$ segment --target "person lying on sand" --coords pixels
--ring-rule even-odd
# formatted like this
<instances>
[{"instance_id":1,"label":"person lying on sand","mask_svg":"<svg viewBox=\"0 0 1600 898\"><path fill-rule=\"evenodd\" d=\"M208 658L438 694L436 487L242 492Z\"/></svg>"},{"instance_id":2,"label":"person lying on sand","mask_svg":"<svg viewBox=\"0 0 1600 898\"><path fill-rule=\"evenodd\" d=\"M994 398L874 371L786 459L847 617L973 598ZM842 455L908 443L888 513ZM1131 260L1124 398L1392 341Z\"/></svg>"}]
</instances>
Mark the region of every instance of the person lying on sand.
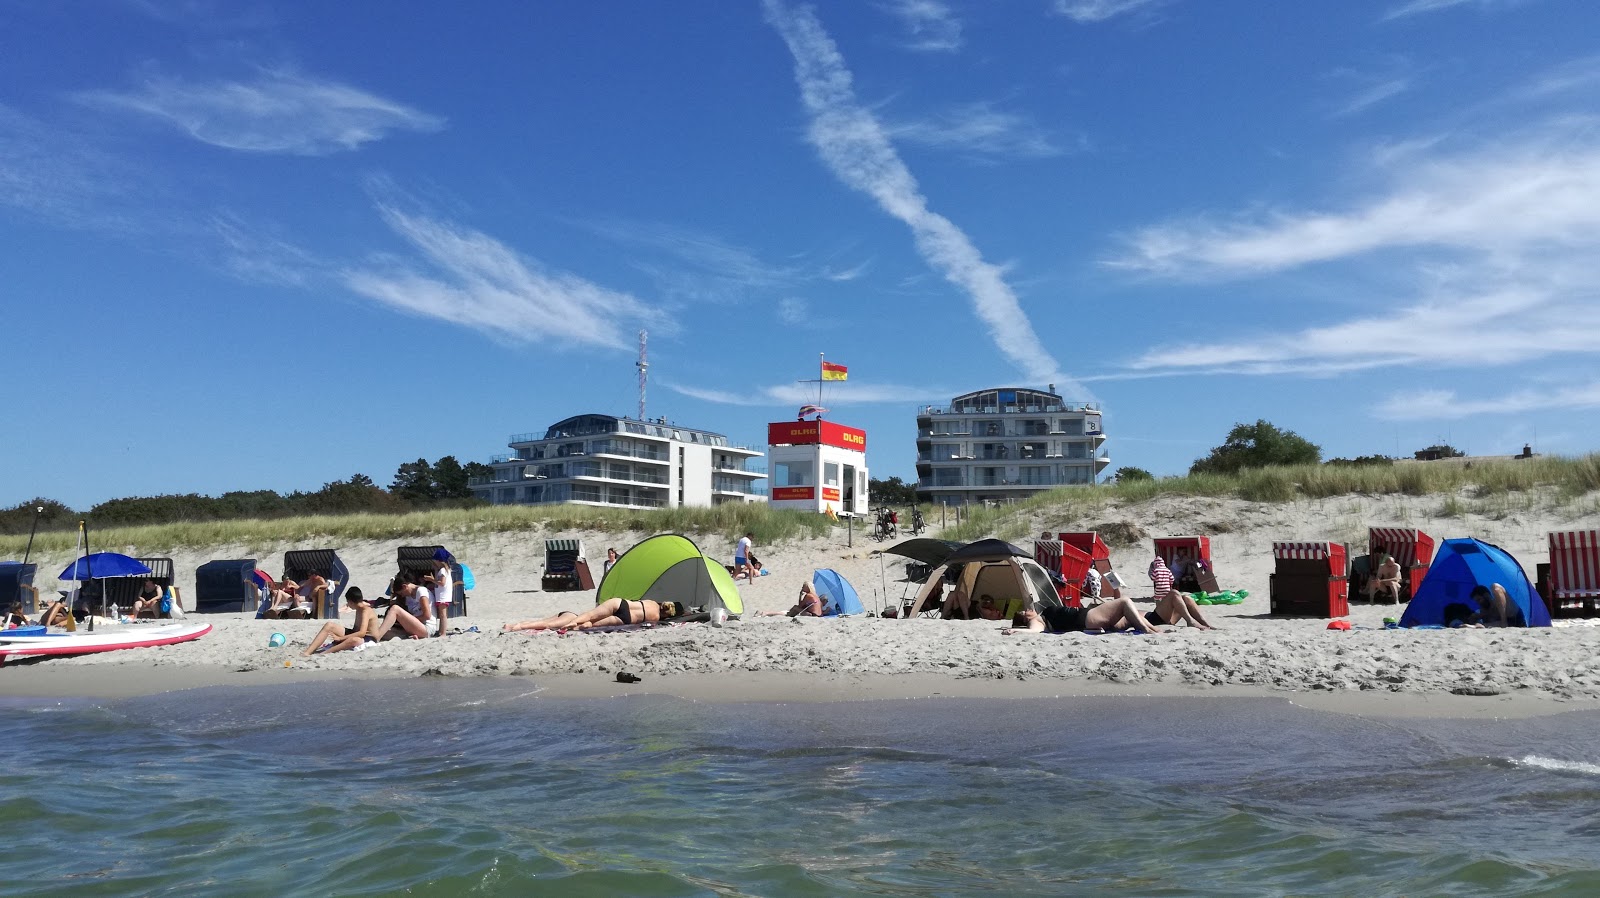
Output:
<instances>
[{"instance_id":1,"label":"person lying on sand","mask_svg":"<svg viewBox=\"0 0 1600 898\"><path fill-rule=\"evenodd\" d=\"M578 619L579 615L570 611L562 611L553 616L541 619L532 619L503 625L503 630L508 632L570 629Z\"/></svg>"},{"instance_id":2,"label":"person lying on sand","mask_svg":"<svg viewBox=\"0 0 1600 898\"><path fill-rule=\"evenodd\" d=\"M1006 635L1030 635L1040 633L1056 633L1079 632L1086 630L1117 631L1131 629L1154 636L1159 633L1138 611L1130 599L1123 598L1108 601L1088 609L1051 606L1040 612L1027 608L1013 619L1013 627L1002 631Z\"/></svg>"},{"instance_id":3,"label":"person lying on sand","mask_svg":"<svg viewBox=\"0 0 1600 898\"><path fill-rule=\"evenodd\" d=\"M327 621L308 645L303 654L307 656L318 653L329 653L355 649L377 642L377 616L371 604L366 601L360 587L352 587L345 593L345 604L355 612L354 626L344 629L338 620Z\"/></svg>"},{"instance_id":4,"label":"person lying on sand","mask_svg":"<svg viewBox=\"0 0 1600 898\"><path fill-rule=\"evenodd\" d=\"M1216 629L1204 617L1198 605L1192 597L1175 589L1170 589L1165 597L1159 597L1154 610L1145 614L1146 621L1156 626L1170 625L1175 626L1182 622L1187 622L1190 626L1205 630Z\"/></svg>"},{"instance_id":5,"label":"person lying on sand","mask_svg":"<svg viewBox=\"0 0 1600 898\"><path fill-rule=\"evenodd\" d=\"M797 603L788 610L783 612L773 611L758 612L758 616L773 616L786 615L790 617L808 616L823 617L823 602L810 581L806 581L802 583Z\"/></svg>"},{"instance_id":6,"label":"person lying on sand","mask_svg":"<svg viewBox=\"0 0 1600 898\"><path fill-rule=\"evenodd\" d=\"M659 602L652 600L626 600L619 598L612 598L577 616L571 628L584 629L664 621L686 614L686 608L679 602Z\"/></svg>"}]
</instances>

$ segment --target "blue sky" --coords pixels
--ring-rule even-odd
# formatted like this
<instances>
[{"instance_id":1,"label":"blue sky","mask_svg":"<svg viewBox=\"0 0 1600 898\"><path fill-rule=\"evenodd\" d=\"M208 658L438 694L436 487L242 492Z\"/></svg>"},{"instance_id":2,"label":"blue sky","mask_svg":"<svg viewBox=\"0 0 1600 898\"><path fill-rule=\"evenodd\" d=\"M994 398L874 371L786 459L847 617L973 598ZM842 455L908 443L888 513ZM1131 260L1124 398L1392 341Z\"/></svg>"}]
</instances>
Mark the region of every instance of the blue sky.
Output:
<instances>
[{"instance_id":1,"label":"blue sky","mask_svg":"<svg viewBox=\"0 0 1600 898\"><path fill-rule=\"evenodd\" d=\"M649 330L649 413L761 444L766 421L792 419L823 354L851 371L823 397L832 419L867 428L873 474L914 477L914 408L986 386L1056 386L1065 397L1102 403L1113 463L1178 474L1239 422L1265 418L1321 444L1326 457L1408 453L1442 439L1474 454L1590 452L1600 440L1600 265L1600 5L1584 0L1391 0L1291 3L1226 0L897 0L712 2L275 4L202 0L0 0L0 266L12 384L0 505L48 495L78 508L121 495L311 488L361 472L387 485L399 463L419 457L488 460L515 434L582 412L634 413L636 333Z\"/></svg>"}]
</instances>

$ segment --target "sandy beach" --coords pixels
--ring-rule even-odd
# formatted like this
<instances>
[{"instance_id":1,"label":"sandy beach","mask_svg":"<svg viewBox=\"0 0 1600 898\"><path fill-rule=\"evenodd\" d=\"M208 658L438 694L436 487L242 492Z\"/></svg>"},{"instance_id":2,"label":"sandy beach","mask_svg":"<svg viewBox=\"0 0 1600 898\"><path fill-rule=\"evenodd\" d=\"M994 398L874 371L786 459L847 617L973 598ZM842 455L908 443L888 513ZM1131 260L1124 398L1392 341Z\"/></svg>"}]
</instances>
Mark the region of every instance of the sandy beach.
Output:
<instances>
[{"instance_id":1,"label":"sandy beach","mask_svg":"<svg viewBox=\"0 0 1600 898\"><path fill-rule=\"evenodd\" d=\"M214 685L261 685L356 677L532 677L547 692L577 697L662 692L708 701L808 701L945 696L1033 697L1071 695L1274 695L1314 707L1367 714L1519 716L1600 707L1599 621L1566 621L1536 630L1407 631L1383 629L1383 619L1401 613L1395 605L1351 602L1352 631L1329 631L1325 620L1268 616L1272 541L1329 539L1364 545L1367 525L1416 526L1438 539L1475 535L1513 552L1529 572L1544 556L1548 530L1600 527L1596 516L1570 518L1562 509L1594 508L1592 500L1496 518L1441 517L1441 497L1350 497L1276 504L1169 497L1134 506L1107 505L1083 520L1041 518L1030 522L1030 533L1121 526L1145 537L1113 548L1113 563L1144 608L1152 607L1145 575L1153 536L1209 534L1220 585L1251 592L1244 604L1209 608L1216 631L1170 628L1160 636L1092 635L1006 636L994 621L883 620L875 616L823 619L752 616L751 612L784 610L814 568L836 568L856 586L869 610L891 605L916 587L904 580L904 562L857 532L850 546L842 529L835 537L756 548L772 574L740 587L748 613L726 625L680 624L643 631L568 634L500 632L503 623L587 607L593 593L539 592L545 536L580 537L596 569L608 545L624 550L647 534L561 533L438 534L477 576L467 615L449 623L472 631L440 639L388 642L360 651L304 658L300 654L319 621L259 621L246 614L191 615L215 628L196 643L78 657L7 663L0 673L0 695L121 696ZM274 571L286 549L327 547L311 541L276 547L215 546L173 553L182 592L192 597L194 568L214 558L258 557ZM371 542L337 547L356 584L375 595L394 570L395 544ZM697 540L708 554L731 559L733 534ZM45 557L40 570L57 572L72 559ZM616 683L619 670L640 675L638 684ZM270 648L268 639L284 632L289 645Z\"/></svg>"}]
</instances>

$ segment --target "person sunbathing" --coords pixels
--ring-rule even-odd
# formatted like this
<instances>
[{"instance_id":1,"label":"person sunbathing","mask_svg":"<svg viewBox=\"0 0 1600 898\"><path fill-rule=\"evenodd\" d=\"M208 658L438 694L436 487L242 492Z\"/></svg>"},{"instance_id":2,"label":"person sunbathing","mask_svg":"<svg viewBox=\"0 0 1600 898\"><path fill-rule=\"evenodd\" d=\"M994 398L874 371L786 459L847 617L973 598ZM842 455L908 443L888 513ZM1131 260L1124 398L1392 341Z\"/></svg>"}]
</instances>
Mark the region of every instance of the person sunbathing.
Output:
<instances>
[{"instance_id":1,"label":"person sunbathing","mask_svg":"<svg viewBox=\"0 0 1600 898\"><path fill-rule=\"evenodd\" d=\"M131 616L135 619L143 617L155 618L159 617L161 600L163 596L162 587L153 579L146 579L140 590L139 596L133 604Z\"/></svg>"},{"instance_id":2,"label":"person sunbathing","mask_svg":"<svg viewBox=\"0 0 1600 898\"><path fill-rule=\"evenodd\" d=\"M377 616L371 604L366 601L360 587L352 587L345 593L345 604L355 612L354 626L343 628L338 620L327 621L308 645L303 654L307 656L319 653L329 653L355 649L379 641Z\"/></svg>"},{"instance_id":3,"label":"person sunbathing","mask_svg":"<svg viewBox=\"0 0 1600 898\"><path fill-rule=\"evenodd\" d=\"M1401 567L1388 553L1381 553L1378 557L1378 566L1367 584L1367 597L1369 602L1375 602L1380 593L1385 594L1397 605L1401 600Z\"/></svg>"},{"instance_id":4,"label":"person sunbathing","mask_svg":"<svg viewBox=\"0 0 1600 898\"><path fill-rule=\"evenodd\" d=\"M263 617L277 619L285 619L296 618L309 619L311 615L311 606L299 593L299 584L285 575L284 579L271 590L271 606Z\"/></svg>"},{"instance_id":5,"label":"person sunbathing","mask_svg":"<svg viewBox=\"0 0 1600 898\"><path fill-rule=\"evenodd\" d=\"M502 630L509 632L551 630L561 630L570 629L578 619L579 615L570 611L562 611L553 616L541 619L533 619L504 624Z\"/></svg>"},{"instance_id":6,"label":"person sunbathing","mask_svg":"<svg viewBox=\"0 0 1600 898\"><path fill-rule=\"evenodd\" d=\"M22 602L18 601L12 603L6 616L5 625L7 629L26 626L30 623L28 619L23 612L23 607Z\"/></svg>"},{"instance_id":7,"label":"person sunbathing","mask_svg":"<svg viewBox=\"0 0 1600 898\"><path fill-rule=\"evenodd\" d=\"M65 601L56 600L50 603L44 612L39 616L38 623L50 627L58 627L69 628L76 623L74 617Z\"/></svg>"},{"instance_id":8,"label":"person sunbathing","mask_svg":"<svg viewBox=\"0 0 1600 898\"><path fill-rule=\"evenodd\" d=\"M1145 619L1154 626L1170 625L1175 626L1185 621L1192 627L1207 630L1216 629L1204 617L1197 603L1190 595L1171 589L1166 596L1159 597L1154 610L1145 614Z\"/></svg>"},{"instance_id":9,"label":"person sunbathing","mask_svg":"<svg viewBox=\"0 0 1600 898\"><path fill-rule=\"evenodd\" d=\"M1497 582L1490 587L1479 585L1474 587L1471 593L1471 599L1478 605L1478 610L1463 620L1462 626L1474 628L1525 626L1521 611L1510 599L1504 587Z\"/></svg>"},{"instance_id":10,"label":"person sunbathing","mask_svg":"<svg viewBox=\"0 0 1600 898\"><path fill-rule=\"evenodd\" d=\"M1144 634L1155 635L1159 633L1138 611L1131 600L1124 598L1111 600L1088 609L1050 606L1041 611L1025 609L1014 618L1012 627L1002 631L1006 635L1029 635L1046 632L1052 633L1080 632L1085 630L1116 631L1132 629Z\"/></svg>"},{"instance_id":11,"label":"person sunbathing","mask_svg":"<svg viewBox=\"0 0 1600 898\"><path fill-rule=\"evenodd\" d=\"M1004 609L992 596L984 595L979 599L978 618L986 620L1005 620Z\"/></svg>"},{"instance_id":12,"label":"person sunbathing","mask_svg":"<svg viewBox=\"0 0 1600 898\"><path fill-rule=\"evenodd\" d=\"M810 581L806 581L802 583L797 603L785 612L769 611L759 612L759 616L773 616L786 615L790 617L809 616L822 617L824 612L823 602Z\"/></svg>"},{"instance_id":13,"label":"person sunbathing","mask_svg":"<svg viewBox=\"0 0 1600 898\"><path fill-rule=\"evenodd\" d=\"M612 598L577 616L571 628L584 629L666 621L683 615L687 610L679 602L658 602L654 600L627 600L619 598Z\"/></svg>"}]
</instances>

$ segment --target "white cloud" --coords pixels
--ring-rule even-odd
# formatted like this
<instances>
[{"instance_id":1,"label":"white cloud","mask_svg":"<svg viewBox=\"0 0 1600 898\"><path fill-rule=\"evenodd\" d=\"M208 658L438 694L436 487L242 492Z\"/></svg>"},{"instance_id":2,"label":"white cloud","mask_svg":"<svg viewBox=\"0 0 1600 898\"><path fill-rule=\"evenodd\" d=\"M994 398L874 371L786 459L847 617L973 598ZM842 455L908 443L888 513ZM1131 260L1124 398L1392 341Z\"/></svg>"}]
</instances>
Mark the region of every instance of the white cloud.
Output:
<instances>
[{"instance_id":1,"label":"white cloud","mask_svg":"<svg viewBox=\"0 0 1600 898\"><path fill-rule=\"evenodd\" d=\"M796 298L786 298L779 301L777 305L777 314L779 319L784 325L797 326L806 322L809 314L809 308L807 303L804 299Z\"/></svg>"},{"instance_id":2,"label":"white cloud","mask_svg":"<svg viewBox=\"0 0 1600 898\"><path fill-rule=\"evenodd\" d=\"M1526 389L1499 395L1464 398L1449 390L1432 390L1392 395L1377 407L1377 417L1390 420L1436 419L1456 419L1487 415L1504 415L1511 412L1524 413L1539 411L1574 411L1600 408L1600 382L1592 382L1548 389Z\"/></svg>"},{"instance_id":3,"label":"white cloud","mask_svg":"<svg viewBox=\"0 0 1600 898\"><path fill-rule=\"evenodd\" d=\"M1063 151L1054 145L1040 129L1025 117L996 109L991 102L977 102L956 107L923 120L893 123L885 127L892 138L933 147L967 152L987 157L1040 158L1060 155Z\"/></svg>"},{"instance_id":4,"label":"white cloud","mask_svg":"<svg viewBox=\"0 0 1600 898\"><path fill-rule=\"evenodd\" d=\"M1345 304L1363 310L1345 320L1289 331L1218 337L1205 347L1165 346L1153 348L1131 362L1132 373L1185 373L1318 374L1399 365L1446 367L1509 365L1564 352L1591 356L1600 350L1600 274L1590 262L1600 250L1600 144L1589 122L1564 120L1513 143L1451 154L1435 142L1394 156L1389 187L1336 212L1281 212L1256 221L1223 225L1190 222L1147 229L1132 238L1133 251L1115 264L1126 268L1171 277L1258 277L1315 264L1366 261L1407 286L1351 287L1363 283L1343 274ZM1292 294L1279 302L1286 307L1297 301Z\"/></svg>"},{"instance_id":5,"label":"white cloud","mask_svg":"<svg viewBox=\"0 0 1600 898\"><path fill-rule=\"evenodd\" d=\"M1518 5L1525 0L1408 0L1390 9L1380 18L1383 22L1417 15L1443 11L1460 6L1472 5L1486 11Z\"/></svg>"},{"instance_id":6,"label":"white cloud","mask_svg":"<svg viewBox=\"0 0 1600 898\"><path fill-rule=\"evenodd\" d=\"M1223 224L1201 221L1156 226L1133 234L1129 253L1108 263L1115 267L1178 277L1264 273L1394 248L1436 247L1491 254L1541 245L1581 246L1595 243L1600 223L1600 147L1588 133L1594 123L1567 121L1519 143L1451 156L1408 156L1406 165L1392 173L1393 187L1352 207L1332 212L1279 212L1264 219Z\"/></svg>"},{"instance_id":7,"label":"white cloud","mask_svg":"<svg viewBox=\"0 0 1600 898\"><path fill-rule=\"evenodd\" d=\"M1056 12L1077 22L1086 24L1104 21L1118 16L1151 11L1171 0L1056 0L1054 7Z\"/></svg>"},{"instance_id":8,"label":"white cloud","mask_svg":"<svg viewBox=\"0 0 1600 898\"><path fill-rule=\"evenodd\" d=\"M342 281L355 293L402 312L452 323L513 343L547 341L563 347L590 346L629 349L635 325L648 325L652 330L671 329L664 317L629 294L606 289L572 274L548 271L487 235L416 214L404 213L392 204L380 203L379 211L386 223L428 261L438 274L421 274L403 260L387 259L341 272Z\"/></svg>"},{"instance_id":9,"label":"white cloud","mask_svg":"<svg viewBox=\"0 0 1600 898\"><path fill-rule=\"evenodd\" d=\"M843 183L872 197L885 212L905 223L912 232L916 248L926 262L968 295L1000 353L1033 381L1063 383L1072 391L1079 385L1061 373L1058 364L1039 340L1000 267L984 260L969 238L947 218L931 211L914 178L892 146L884 127L855 98L851 74L837 48L809 8L789 10L777 0L764 0L767 18L783 37L795 60L796 78L810 121L807 135L825 163Z\"/></svg>"},{"instance_id":10,"label":"white cloud","mask_svg":"<svg viewBox=\"0 0 1600 898\"><path fill-rule=\"evenodd\" d=\"M816 386L796 383L758 386L736 392L703 388L671 382L661 382L662 386L680 394L711 403L740 406L797 406L815 402L817 398ZM886 403L902 404L928 402L930 396L941 395L937 389L924 386L881 384L870 385L830 383L826 385L824 403L828 408Z\"/></svg>"},{"instance_id":11,"label":"white cloud","mask_svg":"<svg viewBox=\"0 0 1600 898\"><path fill-rule=\"evenodd\" d=\"M906 48L918 51L947 52L960 49L963 42L963 25L947 4L939 0L892 0L883 4L886 10L901 20L907 32Z\"/></svg>"},{"instance_id":12,"label":"white cloud","mask_svg":"<svg viewBox=\"0 0 1600 898\"><path fill-rule=\"evenodd\" d=\"M1409 90L1411 86L1409 79L1401 78L1394 78L1367 86L1338 108L1334 113L1336 117L1341 117L1355 115Z\"/></svg>"},{"instance_id":13,"label":"white cloud","mask_svg":"<svg viewBox=\"0 0 1600 898\"><path fill-rule=\"evenodd\" d=\"M93 106L138 112L170 122L197 140L223 148L251 152L320 155L353 150L397 130L434 131L444 126L442 119L347 85L331 81L320 81L286 72L264 72L252 82L227 81L191 83L169 78L151 78L138 90L126 92L100 91L79 94L80 100Z\"/></svg>"},{"instance_id":14,"label":"white cloud","mask_svg":"<svg viewBox=\"0 0 1600 898\"><path fill-rule=\"evenodd\" d=\"M837 282L846 282L855 280L864 275L871 266L871 259L850 268L839 270L826 270L822 276L827 280Z\"/></svg>"}]
</instances>

